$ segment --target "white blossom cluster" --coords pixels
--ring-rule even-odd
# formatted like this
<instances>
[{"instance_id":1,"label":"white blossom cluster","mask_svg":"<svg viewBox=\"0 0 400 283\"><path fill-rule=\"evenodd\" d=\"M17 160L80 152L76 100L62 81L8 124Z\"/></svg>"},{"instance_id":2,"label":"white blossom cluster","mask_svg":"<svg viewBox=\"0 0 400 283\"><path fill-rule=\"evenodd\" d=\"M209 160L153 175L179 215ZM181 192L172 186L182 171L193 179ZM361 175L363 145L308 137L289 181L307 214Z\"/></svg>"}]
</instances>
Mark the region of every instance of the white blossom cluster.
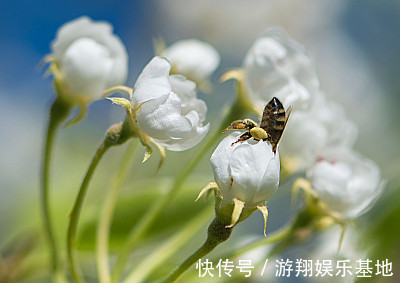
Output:
<instances>
[{"instance_id":1,"label":"white blossom cluster","mask_svg":"<svg viewBox=\"0 0 400 283\"><path fill-rule=\"evenodd\" d=\"M207 107L204 101L197 98L197 84L188 78L201 82L207 80L219 65L220 58L218 53L212 46L207 43L192 39L179 41L163 51L165 57L154 57L143 70L134 87L131 102L131 109L138 109L134 121L142 133L146 134L152 141L173 151L181 151L191 148L199 143L209 131L209 124L203 125L206 118ZM65 24L59 30L56 38L52 45L53 54L50 56L54 62L52 69L59 92L62 98L74 104L87 104L92 101L103 97L103 92L107 89L124 83L127 75L127 53L120 39L112 33L112 26L106 22L95 22L87 17L81 17ZM170 75L172 65L174 69L174 75Z\"/></svg>"},{"instance_id":2,"label":"white blossom cluster","mask_svg":"<svg viewBox=\"0 0 400 283\"><path fill-rule=\"evenodd\" d=\"M279 149L286 166L291 166L291 173L304 172L321 201L332 211L340 214L344 219L357 217L363 213L380 194L382 185L379 168L374 162L362 156L352 148L356 140L358 128L356 124L346 117L344 109L341 105L329 100L321 90L312 59L300 44L294 41L287 33L280 29L271 29L255 41L246 56L243 65L245 90L250 101L259 107L265 106L273 97L277 97L283 104L286 109L292 105L293 110L284 133ZM270 146L267 142L259 141L256 146L250 146L251 140L230 146L231 142L237 140L238 134L234 134L222 142L214 153L211 159L216 182L223 190L223 194L230 199L237 197L247 200L250 205L256 205L269 199L279 186L279 156L272 154L267 155L262 151L271 151ZM241 170L236 170L239 164Z\"/></svg>"},{"instance_id":3,"label":"white blossom cluster","mask_svg":"<svg viewBox=\"0 0 400 283\"><path fill-rule=\"evenodd\" d=\"M280 147L282 155L294 161L298 170L305 170L307 178L311 181L312 187L319 197L330 209L339 213L345 218L354 218L364 212L380 193L381 189L380 170L374 162L362 156L353 149L356 140L358 128L356 124L346 117L343 107L339 104L328 100L318 86L317 76L314 72L314 65L303 49L283 32L278 30L272 30L263 35L262 40L274 42L274 47L260 54L253 51L262 48L260 38L248 53L245 65L245 72L250 74L256 65L248 62L266 62L262 66L268 65L271 75L256 80L262 85L271 85L271 89L283 81L287 81L288 92L271 92L271 97L276 96L284 101L293 105L294 109L289 121ZM255 97L265 97L265 92L248 87L247 90ZM246 84L250 86L254 82L246 79ZM303 107L306 103L309 107Z\"/></svg>"}]
</instances>

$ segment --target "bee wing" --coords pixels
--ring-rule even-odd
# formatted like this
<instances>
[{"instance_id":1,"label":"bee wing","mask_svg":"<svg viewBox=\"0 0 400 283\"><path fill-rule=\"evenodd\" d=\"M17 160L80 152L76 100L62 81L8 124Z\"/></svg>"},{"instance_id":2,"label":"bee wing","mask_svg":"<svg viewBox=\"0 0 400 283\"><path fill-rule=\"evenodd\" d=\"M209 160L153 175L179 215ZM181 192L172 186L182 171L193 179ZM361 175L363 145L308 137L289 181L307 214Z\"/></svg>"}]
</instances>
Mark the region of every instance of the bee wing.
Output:
<instances>
[{"instance_id":1,"label":"bee wing","mask_svg":"<svg viewBox=\"0 0 400 283\"><path fill-rule=\"evenodd\" d=\"M286 124L292 111L293 107L291 106L290 105L286 112L285 117L285 127L286 125Z\"/></svg>"},{"instance_id":2,"label":"bee wing","mask_svg":"<svg viewBox=\"0 0 400 283\"><path fill-rule=\"evenodd\" d=\"M270 117L270 107L269 105L271 102L267 104L264 108L260 124L260 128L265 129L263 130L267 130L269 115Z\"/></svg>"},{"instance_id":3,"label":"bee wing","mask_svg":"<svg viewBox=\"0 0 400 283\"><path fill-rule=\"evenodd\" d=\"M279 144L280 140L282 137L284 131L286 127L288 120L293 108L294 107L290 106L289 107L285 113L285 123L283 128L281 132L281 134L276 142L276 147Z\"/></svg>"}]
</instances>

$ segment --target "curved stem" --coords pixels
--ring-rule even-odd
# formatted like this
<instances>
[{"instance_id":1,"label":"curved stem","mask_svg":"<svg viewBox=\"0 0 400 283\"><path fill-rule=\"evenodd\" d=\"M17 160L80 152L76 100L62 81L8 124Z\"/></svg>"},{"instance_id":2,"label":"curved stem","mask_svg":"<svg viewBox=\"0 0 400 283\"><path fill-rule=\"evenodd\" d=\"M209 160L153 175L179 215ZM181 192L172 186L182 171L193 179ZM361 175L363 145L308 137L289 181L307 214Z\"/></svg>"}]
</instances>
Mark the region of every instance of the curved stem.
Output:
<instances>
[{"instance_id":1,"label":"curved stem","mask_svg":"<svg viewBox=\"0 0 400 283\"><path fill-rule=\"evenodd\" d=\"M226 228L226 224L221 223L216 217L208 227L208 235L206 240L204 244L194 253L188 258L175 270L162 282L173 282L179 278L190 266L203 257L208 254L217 246L221 243L227 240L230 236L233 228Z\"/></svg>"},{"instance_id":2,"label":"curved stem","mask_svg":"<svg viewBox=\"0 0 400 283\"><path fill-rule=\"evenodd\" d=\"M80 213L82 206L87 190L88 186L98 164L104 154L110 146L104 140L98 148L93 158L82 183L72 211L70 215L70 221L68 229L67 252L73 278L75 282L83 282L83 279L80 273L74 252L74 245L76 241L76 232Z\"/></svg>"},{"instance_id":3,"label":"curved stem","mask_svg":"<svg viewBox=\"0 0 400 283\"><path fill-rule=\"evenodd\" d=\"M130 118L127 117L123 122L114 125L109 128L104 139L97 149L95 154L86 173L73 207L70 217L67 240L67 252L73 278L75 282L81 282L83 281L75 256L73 247L76 240L76 232L80 213L89 183L98 164L104 154L110 147L123 144L125 142L129 139L135 136L136 132L131 128Z\"/></svg>"},{"instance_id":4,"label":"curved stem","mask_svg":"<svg viewBox=\"0 0 400 283\"><path fill-rule=\"evenodd\" d=\"M188 163L183 168L177 176L173 184L169 189L167 193L158 200L139 221L132 229L118 259L112 274L112 282L117 282L122 272L131 251L137 244L138 242L145 233L152 225L156 219L168 205L176 194L180 191L182 185L190 173L204 156L206 156L207 151L220 139L221 131L227 127L232 121L237 119L244 115L244 110L239 100L236 101L225 116L223 121L213 135L209 137L200 150L198 150Z\"/></svg>"},{"instance_id":5,"label":"curved stem","mask_svg":"<svg viewBox=\"0 0 400 283\"><path fill-rule=\"evenodd\" d=\"M131 142L128 146L124 155L121 163L117 171L113 181L111 187L107 192L107 196L105 198L105 202L101 213L97 230L97 267L99 279L101 283L105 283L110 282L111 278L110 273L108 251L109 232L113 214L114 213L115 205L118 199L123 181L127 174L130 163L134 153L137 146L137 142Z\"/></svg>"},{"instance_id":6,"label":"curved stem","mask_svg":"<svg viewBox=\"0 0 400 283\"><path fill-rule=\"evenodd\" d=\"M50 116L47 129L41 168L41 192L40 196L41 202L41 207L43 218L44 229L48 242L51 255L50 261L52 270L56 278L59 278L58 281L62 281L63 276L62 265L55 238L54 230L51 218L49 199L49 178L52 152L53 150L54 138L57 130L62 123L67 117L70 111L71 107L59 99L56 99L53 103L50 110Z\"/></svg>"},{"instance_id":7,"label":"curved stem","mask_svg":"<svg viewBox=\"0 0 400 283\"><path fill-rule=\"evenodd\" d=\"M163 281L164 283L176 281L185 271L197 261L203 257L211 252L217 245L216 243L210 243L207 239L206 242L193 254L182 263L172 274L168 276L168 278Z\"/></svg>"}]
</instances>

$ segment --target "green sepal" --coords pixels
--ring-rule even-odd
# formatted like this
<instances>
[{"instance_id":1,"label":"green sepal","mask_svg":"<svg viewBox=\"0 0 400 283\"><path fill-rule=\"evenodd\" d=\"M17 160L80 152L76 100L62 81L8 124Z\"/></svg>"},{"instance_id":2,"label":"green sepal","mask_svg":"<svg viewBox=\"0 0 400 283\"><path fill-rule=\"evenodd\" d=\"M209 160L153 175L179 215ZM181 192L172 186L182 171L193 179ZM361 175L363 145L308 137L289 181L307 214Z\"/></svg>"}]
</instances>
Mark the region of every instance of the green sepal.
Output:
<instances>
[{"instance_id":1,"label":"green sepal","mask_svg":"<svg viewBox=\"0 0 400 283\"><path fill-rule=\"evenodd\" d=\"M164 163L166 154L165 152L165 148L158 143L156 142L152 139L150 139L150 142L154 144L157 148L159 151L160 155L160 159L156 172L157 173L161 168Z\"/></svg>"},{"instance_id":2,"label":"green sepal","mask_svg":"<svg viewBox=\"0 0 400 283\"><path fill-rule=\"evenodd\" d=\"M77 115L70 121L66 124L65 128L67 128L80 122L87 116L87 106L83 104L79 105L79 111Z\"/></svg>"},{"instance_id":3,"label":"green sepal","mask_svg":"<svg viewBox=\"0 0 400 283\"><path fill-rule=\"evenodd\" d=\"M106 99L111 100L113 104L117 104L124 107L129 110L130 108L131 110L131 104L129 100L125 98L119 97L106 97Z\"/></svg>"}]
</instances>

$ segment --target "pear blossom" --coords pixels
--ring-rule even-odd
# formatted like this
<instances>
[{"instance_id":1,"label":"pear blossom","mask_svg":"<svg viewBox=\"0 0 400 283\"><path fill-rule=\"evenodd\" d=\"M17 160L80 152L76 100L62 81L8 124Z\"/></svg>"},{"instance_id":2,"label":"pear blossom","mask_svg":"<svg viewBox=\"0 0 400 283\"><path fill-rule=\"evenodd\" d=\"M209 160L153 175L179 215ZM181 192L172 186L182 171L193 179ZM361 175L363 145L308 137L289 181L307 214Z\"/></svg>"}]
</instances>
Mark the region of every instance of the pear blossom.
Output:
<instances>
[{"instance_id":1,"label":"pear blossom","mask_svg":"<svg viewBox=\"0 0 400 283\"><path fill-rule=\"evenodd\" d=\"M205 81L215 70L218 66L220 62L220 57L218 51L211 45L205 42L194 39L184 39L186 40L181 40L173 44L166 49L162 55L168 59L171 63L175 72L181 74L198 83Z\"/></svg>"},{"instance_id":2,"label":"pear blossom","mask_svg":"<svg viewBox=\"0 0 400 283\"><path fill-rule=\"evenodd\" d=\"M352 147L355 143L358 131L357 125L346 117L343 107L339 104L327 100L321 92L315 99L311 109L307 111L305 110L293 111L284 133L285 137L281 142L281 153L287 157L291 158L296 165L297 169L303 169L313 161L317 151L326 147L335 146Z\"/></svg>"},{"instance_id":3,"label":"pear blossom","mask_svg":"<svg viewBox=\"0 0 400 283\"><path fill-rule=\"evenodd\" d=\"M291 104L295 109L305 109L309 107L319 87L319 82L314 69L314 64L311 58L300 44L293 40L286 32L281 29L276 28L269 30L262 36L256 40L248 52L244 61L244 77L245 87L251 101L256 105L264 105L274 97L279 98L287 109Z\"/></svg>"},{"instance_id":4,"label":"pear blossom","mask_svg":"<svg viewBox=\"0 0 400 283\"><path fill-rule=\"evenodd\" d=\"M52 52L51 57L54 63L53 68L53 72L55 75L56 83L61 90L59 94L64 96L63 98L74 103L87 103L93 100L102 98L102 94L106 89L118 84L122 84L126 81L128 66L128 56L125 47L119 38L112 33L112 26L106 22L95 22L85 16L83 16L63 25L57 32L56 38L51 45Z\"/></svg>"},{"instance_id":5,"label":"pear blossom","mask_svg":"<svg viewBox=\"0 0 400 283\"><path fill-rule=\"evenodd\" d=\"M169 75L171 67L171 65L167 59L160 57L154 57L143 70L134 87L132 98L131 102L133 106L139 105L140 109L136 115L136 119L140 129L146 134L159 144L172 151L182 151L195 146L202 140L209 130L209 124L203 125L206 115L207 107L204 101L196 98L196 84L180 75Z\"/></svg>"},{"instance_id":6,"label":"pear blossom","mask_svg":"<svg viewBox=\"0 0 400 283\"><path fill-rule=\"evenodd\" d=\"M222 140L212 155L210 159L215 181L221 191L224 203L232 202L233 199L238 199L244 202L246 206L255 206L265 202L271 198L278 188L279 184L280 170L280 165L279 152L274 154L271 146L268 142L264 141L247 140L243 142L232 145L237 140L241 133L239 132L234 132Z\"/></svg>"},{"instance_id":7,"label":"pear blossom","mask_svg":"<svg viewBox=\"0 0 400 283\"><path fill-rule=\"evenodd\" d=\"M380 171L377 165L373 161L361 156L357 153L346 147L331 147L320 151L314 164L307 170L307 177L310 181L313 189L317 194L320 200L331 210L340 214L344 219L349 218L354 218L365 212L381 193L382 187L380 177Z\"/></svg>"}]
</instances>

